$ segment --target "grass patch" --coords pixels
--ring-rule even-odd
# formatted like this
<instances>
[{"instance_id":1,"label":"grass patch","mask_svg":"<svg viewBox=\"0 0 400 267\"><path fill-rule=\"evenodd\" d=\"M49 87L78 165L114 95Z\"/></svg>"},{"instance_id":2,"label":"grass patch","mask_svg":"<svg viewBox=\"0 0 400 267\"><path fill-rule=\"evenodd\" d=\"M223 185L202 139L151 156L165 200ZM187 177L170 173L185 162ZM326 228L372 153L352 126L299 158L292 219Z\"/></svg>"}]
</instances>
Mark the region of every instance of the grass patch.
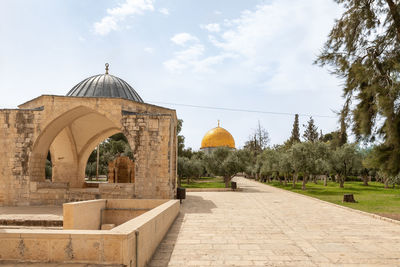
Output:
<instances>
[{"instance_id":1,"label":"grass patch","mask_svg":"<svg viewBox=\"0 0 400 267\"><path fill-rule=\"evenodd\" d=\"M222 177L201 177L198 179L192 179L189 184L188 184L186 179L181 181L181 186L185 188L225 188L225 184Z\"/></svg>"},{"instance_id":2,"label":"grass patch","mask_svg":"<svg viewBox=\"0 0 400 267\"><path fill-rule=\"evenodd\" d=\"M381 214L385 214L389 217L397 217L389 215L400 215L400 189L395 189L391 188L385 189L383 184L375 182L370 182L368 186L363 186L361 182L345 182L344 188L339 188L339 183L329 182L325 188L322 183L316 184L309 182L306 186L307 190L301 190L301 183L297 183L293 190L291 183L286 186L280 185L279 182L274 181L268 184L277 187L305 195L313 197L336 204L372 213ZM354 194L354 197L357 203L343 203L343 194Z\"/></svg>"}]
</instances>

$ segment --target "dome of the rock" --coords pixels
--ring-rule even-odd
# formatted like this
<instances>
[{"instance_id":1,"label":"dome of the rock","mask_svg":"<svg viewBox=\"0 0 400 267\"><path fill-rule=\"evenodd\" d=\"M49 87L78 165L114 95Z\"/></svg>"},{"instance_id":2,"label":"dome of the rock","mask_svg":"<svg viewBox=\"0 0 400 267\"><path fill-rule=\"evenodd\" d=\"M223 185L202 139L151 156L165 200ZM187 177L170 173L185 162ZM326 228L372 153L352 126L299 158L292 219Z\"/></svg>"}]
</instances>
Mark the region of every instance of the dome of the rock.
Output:
<instances>
[{"instance_id":1,"label":"dome of the rock","mask_svg":"<svg viewBox=\"0 0 400 267\"><path fill-rule=\"evenodd\" d=\"M235 142L233 136L225 129L219 126L219 123L217 127L210 130L206 133L202 140L201 147L202 150L207 149L221 147L235 148Z\"/></svg>"},{"instance_id":2,"label":"dome of the rock","mask_svg":"<svg viewBox=\"0 0 400 267\"><path fill-rule=\"evenodd\" d=\"M143 102L142 98L138 94L129 84L120 78L109 74L108 71L108 64L106 64L106 70L105 74L103 74L92 76L82 81L76 85L68 92L67 96L88 97L101 97L118 98L122 98L132 100L138 102Z\"/></svg>"}]
</instances>

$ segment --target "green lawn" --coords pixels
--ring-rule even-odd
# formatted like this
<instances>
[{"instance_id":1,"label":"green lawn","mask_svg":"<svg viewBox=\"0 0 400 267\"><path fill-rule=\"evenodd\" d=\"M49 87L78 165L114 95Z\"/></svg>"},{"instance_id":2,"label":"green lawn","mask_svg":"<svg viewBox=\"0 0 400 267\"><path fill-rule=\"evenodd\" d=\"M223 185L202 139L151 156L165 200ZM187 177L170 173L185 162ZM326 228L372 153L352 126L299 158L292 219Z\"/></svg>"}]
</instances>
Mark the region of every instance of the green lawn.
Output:
<instances>
[{"instance_id":1,"label":"green lawn","mask_svg":"<svg viewBox=\"0 0 400 267\"><path fill-rule=\"evenodd\" d=\"M224 182L222 177L202 177L200 178L191 180L189 184L188 184L186 179L182 179L181 186L185 188L224 188L225 186Z\"/></svg>"},{"instance_id":2,"label":"green lawn","mask_svg":"<svg viewBox=\"0 0 400 267\"><path fill-rule=\"evenodd\" d=\"M297 183L296 188L292 189L292 184L288 184L286 187L274 181L270 185L313 197L330 202L344 206L368 212L382 215L396 219L400 219L400 189L396 188L385 189L382 183L370 182L368 186L363 186L361 182L345 182L344 188L339 188L338 184L330 181L326 187L320 182L319 184L314 184L313 182L309 182L305 191L301 190L301 183ZM343 203L343 194L347 194L352 192L357 203Z\"/></svg>"}]
</instances>

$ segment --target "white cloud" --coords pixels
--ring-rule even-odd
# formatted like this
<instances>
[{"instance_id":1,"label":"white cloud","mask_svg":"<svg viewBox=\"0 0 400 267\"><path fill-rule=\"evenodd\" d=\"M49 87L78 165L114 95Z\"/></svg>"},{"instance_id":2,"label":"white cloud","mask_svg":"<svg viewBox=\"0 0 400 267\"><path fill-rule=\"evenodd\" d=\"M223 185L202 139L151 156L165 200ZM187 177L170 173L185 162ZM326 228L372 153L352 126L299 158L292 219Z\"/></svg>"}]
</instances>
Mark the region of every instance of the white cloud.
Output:
<instances>
[{"instance_id":1,"label":"white cloud","mask_svg":"<svg viewBox=\"0 0 400 267\"><path fill-rule=\"evenodd\" d=\"M184 70L193 65L192 61L193 62L194 62L198 61L201 56L203 55L204 51L204 46L200 44L195 44L184 50L177 52L175 52L174 58L171 59L165 62L164 61L164 65L170 72L180 73Z\"/></svg>"},{"instance_id":2,"label":"white cloud","mask_svg":"<svg viewBox=\"0 0 400 267\"><path fill-rule=\"evenodd\" d=\"M198 38L188 33L178 33L180 34L175 34L171 39L171 41L178 45L183 46L184 46L189 42L194 42L198 41Z\"/></svg>"},{"instance_id":3,"label":"white cloud","mask_svg":"<svg viewBox=\"0 0 400 267\"><path fill-rule=\"evenodd\" d=\"M221 80L226 78L226 83L248 84L261 90L281 94L296 91L317 91L332 87L337 81L324 70L312 64L322 45L333 22L332 16L339 13L335 3L328 4L318 0L301 1L287 0L275 0L265 4L256 6L253 10L244 10L238 18L226 20L222 19L222 24L216 23L200 26L206 30L212 32L208 37L208 44L188 33L177 34L171 40L185 48L174 53L171 58L163 64L169 71L177 73L212 73L217 71Z\"/></svg>"},{"instance_id":4,"label":"white cloud","mask_svg":"<svg viewBox=\"0 0 400 267\"><path fill-rule=\"evenodd\" d=\"M321 48L326 37L327 31L332 24L332 13L337 13L336 3L328 3L318 0L301 1L285 0L280 0L257 6L254 11L244 10L239 18L224 21L225 31L209 36L209 41L217 48L221 49L223 53L231 53L241 58L241 68L251 69L258 74L259 84L268 90L286 90L290 91L297 90L321 90L322 85L328 80L333 81L334 78L329 76L326 71L312 65L313 61Z\"/></svg>"},{"instance_id":5,"label":"white cloud","mask_svg":"<svg viewBox=\"0 0 400 267\"><path fill-rule=\"evenodd\" d=\"M154 53L154 49L151 47L148 47L144 48L144 51L150 54L153 54Z\"/></svg>"},{"instance_id":6,"label":"white cloud","mask_svg":"<svg viewBox=\"0 0 400 267\"><path fill-rule=\"evenodd\" d=\"M226 58L233 58L236 56L229 53L225 53L218 55L214 56L204 57L205 49L204 45L200 44L194 44L180 51L175 52L172 59L168 60L163 63L167 70L171 72L180 74L187 70L189 70L195 73L205 73L214 72L212 67L223 62Z\"/></svg>"},{"instance_id":7,"label":"white cloud","mask_svg":"<svg viewBox=\"0 0 400 267\"><path fill-rule=\"evenodd\" d=\"M118 30L119 28L118 24L126 18L126 17L137 14L143 14L144 11L153 11L154 9L153 0L127 0L121 4L117 7L111 9L107 9L107 16L103 17L100 22L94 22L94 30L96 34L102 35L106 35L112 31Z\"/></svg>"},{"instance_id":8,"label":"white cloud","mask_svg":"<svg viewBox=\"0 0 400 267\"><path fill-rule=\"evenodd\" d=\"M166 8L161 8L160 7L159 12L165 15L169 15L170 14L168 9Z\"/></svg>"},{"instance_id":9,"label":"white cloud","mask_svg":"<svg viewBox=\"0 0 400 267\"><path fill-rule=\"evenodd\" d=\"M201 28L205 29L211 32L220 32L221 30L221 28L219 24L217 23L211 23L213 24L201 25Z\"/></svg>"}]
</instances>

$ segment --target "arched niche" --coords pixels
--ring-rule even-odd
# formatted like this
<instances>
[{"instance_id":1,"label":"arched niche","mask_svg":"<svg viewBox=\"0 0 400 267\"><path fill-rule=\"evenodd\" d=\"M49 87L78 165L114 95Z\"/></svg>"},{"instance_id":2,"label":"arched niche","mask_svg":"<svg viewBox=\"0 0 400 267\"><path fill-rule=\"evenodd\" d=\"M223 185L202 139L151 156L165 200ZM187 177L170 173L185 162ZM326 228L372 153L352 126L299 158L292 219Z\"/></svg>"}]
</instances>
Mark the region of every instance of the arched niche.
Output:
<instances>
[{"instance_id":1,"label":"arched niche","mask_svg":"<svg viewBox=\"0 0 400 267\"><path fill-rule=\"evenodd\" d=\"M95 142L90 145L95 148L83 157L81 166L83 167L83 160L87 157L86 166L86 178L89 180L84 181L91 183L85 186L96 187L96 179L88 179L91 177L96 178L96 172L98 169L100 177L104 175L108 177L107 181L111 183L133 183L135 170L134 159L133 152L126 136L121 132L117 132L119 133L109 136L100 142ZM97 169L97 149L99 149L99 168ZM104 182L104 179L100 179L100 182Z\"/></svg>"}]
</instances>

